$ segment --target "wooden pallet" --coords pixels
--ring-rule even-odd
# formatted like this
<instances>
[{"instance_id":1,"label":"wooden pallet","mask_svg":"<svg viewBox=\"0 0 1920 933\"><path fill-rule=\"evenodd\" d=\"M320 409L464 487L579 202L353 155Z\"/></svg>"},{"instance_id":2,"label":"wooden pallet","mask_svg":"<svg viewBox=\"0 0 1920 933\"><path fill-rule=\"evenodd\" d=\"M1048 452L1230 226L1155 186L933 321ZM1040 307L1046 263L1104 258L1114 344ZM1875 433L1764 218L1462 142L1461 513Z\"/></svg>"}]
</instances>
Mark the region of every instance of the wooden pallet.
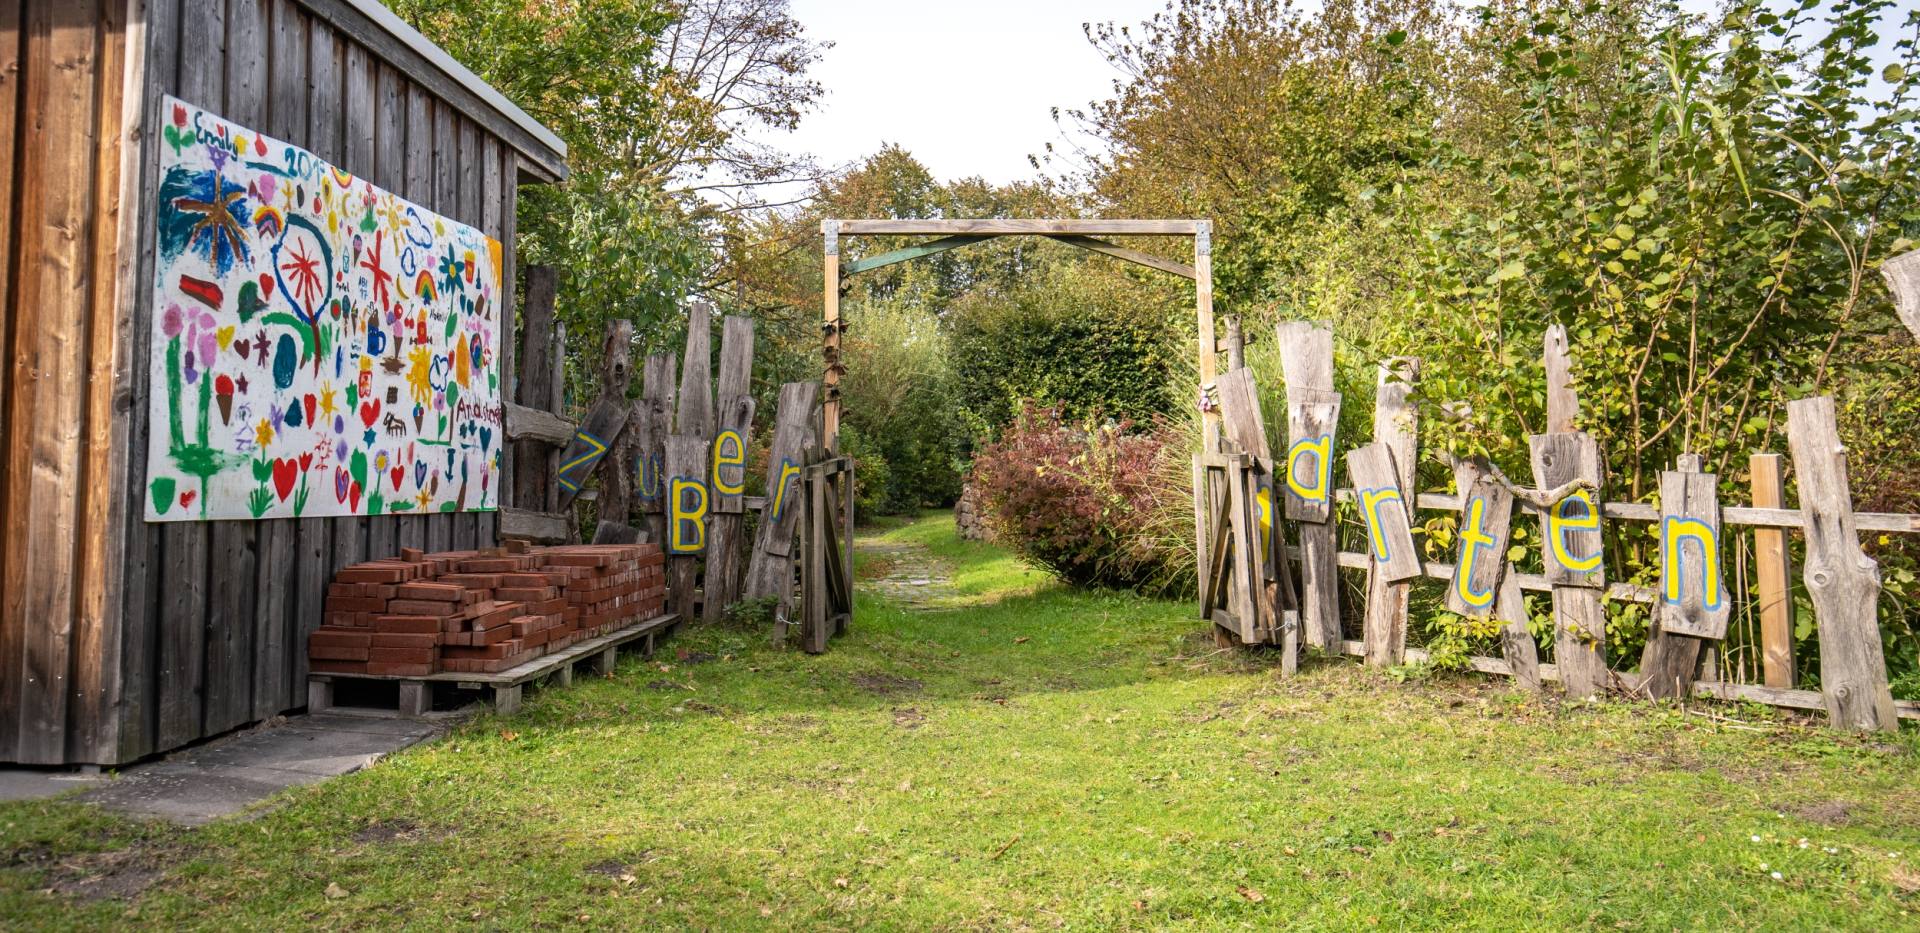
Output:
<instances>
[{"instance_id":1,"label":"wooden pallet","mask_svg":"<svg viewBox=\"0 0 1920 933\"><path fill-rule=\"evenodd\" d=\"M589 661L594 673L612 672L621 647L644 639L643 654L652 655L656 638L665 636L682 620L678 614L670 612L539 657L505 671L494 673L444 672L421 676L357 674L310 674L308 688L308 712L332 711L396 715L402 718L431 718L434 689L485 690L493 710L508 715L519 709L525 684L549 677L560 687L570 684L576 662ZM335 706L335 685L342 681L396 681L399 687L397 709L381 710L365 707Z\"/></svg>"}]
</instances>

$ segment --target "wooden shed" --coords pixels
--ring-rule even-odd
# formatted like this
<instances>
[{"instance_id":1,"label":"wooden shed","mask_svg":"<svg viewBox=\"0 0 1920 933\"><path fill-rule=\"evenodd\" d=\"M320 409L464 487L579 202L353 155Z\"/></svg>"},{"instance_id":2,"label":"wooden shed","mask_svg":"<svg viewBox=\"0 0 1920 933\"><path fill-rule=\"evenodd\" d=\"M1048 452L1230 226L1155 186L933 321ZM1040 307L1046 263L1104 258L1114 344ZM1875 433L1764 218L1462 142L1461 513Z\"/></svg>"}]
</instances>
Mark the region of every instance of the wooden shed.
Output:
<instances>
[{"instance_id":1,"label":"wooden shed","mask_svg":"<svg viewBox=\"0 0 1920 933\"><path fill-rule=\"evenodd\" d=\"M152 210L169 95L310 152L405 199L501 241L506 312L499 347L502 394L511 383L514 220L517 184L559 181L566 173L564 143L374 0L0 0L0 201L12 214L0 238L0 583L0 762L118 765L293 710L305 703L305 635L320 624L322 594L337 567L409 546L440 550L493 543L497 528L493 512L151 523L144 514L149 431L148 397L156 232Z\"/></svg>"}]
</instances>

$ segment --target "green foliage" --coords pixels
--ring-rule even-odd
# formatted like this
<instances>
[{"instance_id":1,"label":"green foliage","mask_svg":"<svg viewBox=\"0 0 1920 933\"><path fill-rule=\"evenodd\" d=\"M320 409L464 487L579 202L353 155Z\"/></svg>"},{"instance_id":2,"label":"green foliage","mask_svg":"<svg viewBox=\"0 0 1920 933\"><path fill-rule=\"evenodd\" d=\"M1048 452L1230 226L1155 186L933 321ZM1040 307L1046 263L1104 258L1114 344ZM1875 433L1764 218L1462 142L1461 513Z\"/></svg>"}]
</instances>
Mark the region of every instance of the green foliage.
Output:
<instances>
[{"instance_id":1,"label":"green foliage","mask_svg":"<svg viewBox=\"0 0 1920 933\"><path fill-rule=\"evenodd\" d=\"M1185 346L1179 321L1188 315L1176 289L1139 283L1081 261L1043 268L1009 292L972 292L950 312L954 367L961 398L975 424L988 433L1007 425L1025 401L1058 406L1069 421L1099 414L1142 422L1174 410L1168 383Z\"/></svg>"},{"instance_id":2,"label":"green foliage","mask_svg":"<svg viewBox=\"0 0 1920 933\"><path fill-rule=\"evenodd\" d=\"M845 383L842 449L856 459L860 511L866 514L900 514L952 503L959 495L960 468L967 451L967 434L961 421L944 334L932 313L905 300L881 300L864 304L842 348L851 372L860 374Z\"/></svg>"}]
</instances>

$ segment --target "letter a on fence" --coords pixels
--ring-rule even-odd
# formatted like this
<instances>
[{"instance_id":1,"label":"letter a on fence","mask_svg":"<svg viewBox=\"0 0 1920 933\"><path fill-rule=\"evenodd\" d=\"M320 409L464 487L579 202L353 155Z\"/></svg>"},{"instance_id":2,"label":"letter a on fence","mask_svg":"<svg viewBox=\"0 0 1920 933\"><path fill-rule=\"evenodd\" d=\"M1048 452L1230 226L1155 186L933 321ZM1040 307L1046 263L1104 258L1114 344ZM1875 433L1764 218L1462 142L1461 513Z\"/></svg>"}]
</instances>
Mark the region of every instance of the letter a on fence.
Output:
<instances>
[{"instance_id":1,"label":"letter a on fence","mask_svg":"<svg viewBox=\"0 0 1920 933\"><path fill-rule=\"evenodd\" d=\"M1338 393L1315 389L1290 390L1289 395L1289 446L1285 468L1285 481L1287 489L1285 514L1290 519L1324 524L1331 515L1333 456L1341 397Z\"/></svg>"}]
</instances>

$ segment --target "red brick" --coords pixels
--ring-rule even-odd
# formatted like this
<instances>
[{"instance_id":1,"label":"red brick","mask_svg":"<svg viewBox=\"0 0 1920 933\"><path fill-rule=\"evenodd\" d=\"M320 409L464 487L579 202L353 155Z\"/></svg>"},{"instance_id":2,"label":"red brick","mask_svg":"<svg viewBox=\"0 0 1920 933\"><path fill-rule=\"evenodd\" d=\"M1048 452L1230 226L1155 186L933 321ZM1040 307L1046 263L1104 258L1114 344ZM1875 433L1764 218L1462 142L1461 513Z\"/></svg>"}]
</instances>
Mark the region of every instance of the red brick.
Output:
<instances>
[{"instance_id":1,"label":"red brick","mask_svg":"<svg viewBox=\"0 0 1920 933\"><path fill-rule=\"evenodd\" d=\"M371 637L370 647L374 649L389 648L426 648L430 649L439 645L441 639L438 631L431 633L375 632Z\"/></svg>"},{"instance_id":2,"label":"red brick","mask_svg":"<svg viewBox=\"0 0 1920 933\"><path fill-rule=\"evenodd\" d=\"M365 661L369 659L370 647L364 644L358 646L331 644L309 645L308 656L310 660Z\"/></svg>"},{"instance_id":3,"label":"red brick","mask_svg":"<svg viewBox=\"0 0 1920 933\"><path fill-rule=\"evenodd\" d=\"M454 584L467 588L492 590L500 586L502 575L497 573L479 573L457 572L442 575L436 582Z\"/></svg>"},{"instance_id":4,"label":"red brick","mask_svg":"<svg viewBox=\"0 0 1920 933\"><path fill-rule=\"evenodd\" d=\"M467 590L457 584L452 584L441 582L415 582L396 586L395 596L402 599L461 603L467 598Z\"/></svg>"},{"instance_id":5,"label":"red brick","mask_svg":"<svg viewBox=\"0 0 1920 933\"><path fill-rule=\"evenodd\" d=\"M351 598L343 597L329 597L323 606L327 612L375 612L384 611L387 607L388 600L378 598L356 597Z\"/></svg>"},{"instance_id":6,"label":"red brick","mask_svg":"<svg viewBox=\"0 0 1920 933\"><path fill-rule=\"evenodd\" d=\"M390 601L385 607L385 615L404 616L421 616L439 619L458 614L460 607L456 604L433 600L397 599Z\"/></svg>"},{"instance_id":7,"label":"red brick","mask_svg":"<svg viewBox=\"0 0 1920 933\"><path fill-rule=\"evenodd\" d=\"M528 602L544 601L554 598L558 593L557 588L549 586L529 587L514 587L502 586L495 591L495 598L501 600L508 600Z\"/></svg>"},{"instance_id":8,"label":"red brick","mask_svg":"<svg viewBox=\"0 0 1920 933\"><path fill-rule=\"evenodd\" d=\"M309 662L309 670L313 673L352 674L361 673L368 673L368 663L363 660L338 660L316 659Z\"/></svg>"},{"instance_id":9,"label":"red brick","mask_svg":"<svg viewBox=\"0 0 1920 933\"><path fill-rule=\"evenodd\" d=\"M369 645L370 633L363 629L343 628L331 626L323 626L308 634L308 645L361 646Z\"/></svg>"},{"instance_id":10,"label":"red brick","mask_svg":"<svg viewBox=\"0 0 1920 933\"><path fill-rule=\"evenodd\" d=\"M408 568L400 566L379 566L363 564L341 569L335 576L335 582L354 583L400 583L412 578Z\"/></svg>"},{"instance_id":11,"label":"red brick","mask_svg":"<svg viewBox=\"0 0 1920 933\"><path fill-rule=\"evenodd\" d=\"M441 632L446 621L442 617L391 614L375 616L373 628L381 633L420 635L435 635Z\"/></svg>"},{"instance_id":12,"label":"red brick","mask_svg":"<svg viewBox=\"0 0 1920 933\"><path fill-rule=\"evenodd\" d=\"M434 647L373 647L368 649L368 662L393 663L412 663L431 664L436 654Z\"/></svg>"},{"instance_id":13,"label":"red brick","mask_svg":"<svg viewBox=\"0 0 1920 933\"><path fill-rule=\"evenodd\" d=\"M517 572L525 568L525 560L518 557L496 557L492 558L476 558L460 561L459 568L463 574L493 574Z\"/></svg>"}]
</instances>

